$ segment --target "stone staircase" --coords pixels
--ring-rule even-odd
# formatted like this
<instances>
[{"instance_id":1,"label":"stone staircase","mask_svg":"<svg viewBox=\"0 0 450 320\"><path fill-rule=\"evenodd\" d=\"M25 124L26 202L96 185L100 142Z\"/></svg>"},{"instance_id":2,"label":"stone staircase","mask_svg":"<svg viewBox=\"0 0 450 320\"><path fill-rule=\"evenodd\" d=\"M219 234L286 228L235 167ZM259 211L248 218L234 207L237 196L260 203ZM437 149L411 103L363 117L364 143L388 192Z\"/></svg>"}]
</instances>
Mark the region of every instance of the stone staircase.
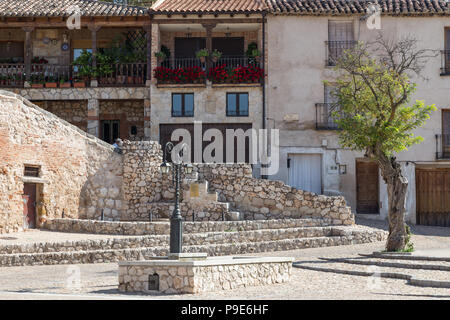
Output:
<instances>
[{"instance_id":1,"label":"stone staircase","mask_svg":"<svg viewBox=\"0 0 450 320\"><path fill-rule=\"evenodd\" d=\"M406 254L392 254L374 253L374 254L354 256L346 258L321 258L308 261L295 262L294 267L323 272L371 277L398 279L405 280L407 284L417 286L450 288L450 257L424 257Z\"/></svg>"},{"instance_id":2,"label":"stone staircase","mask_svg":"<svg viewBox=\"0 0 450 320\"><path fill-rule=\"evenodd\" d=\"M321 219L285 219L287 220L208 222L186 222L184 228L184 252L205 252L212 256L219 255L227 255L290 250L306 248L354 244L381 241L385 239L386 233L380 230L353 226L334 226ZM105 235L105 239L89 240L39 242L28 244L11 244L0 246L0 266L7 266L65 264L113 262L124 260L138 260L147 259L153 256L160 256L168 254L169 238L168 232L169 228L169 223L156 223L158 232L148 235L131 236ZM112 223L96 221L97 225Z\"/></svg>"}]
</instances>

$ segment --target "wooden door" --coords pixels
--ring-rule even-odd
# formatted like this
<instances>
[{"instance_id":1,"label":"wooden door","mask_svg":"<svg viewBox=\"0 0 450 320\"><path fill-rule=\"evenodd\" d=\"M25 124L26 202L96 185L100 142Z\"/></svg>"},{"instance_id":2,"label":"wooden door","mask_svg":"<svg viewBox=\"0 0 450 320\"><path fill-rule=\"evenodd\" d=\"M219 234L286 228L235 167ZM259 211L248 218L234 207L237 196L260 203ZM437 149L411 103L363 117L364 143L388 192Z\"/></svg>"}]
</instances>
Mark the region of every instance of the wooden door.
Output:
<instances>
[{"instance_id":1,"label":"wooden door","mask_svg":"<svg viewBox=\"0 0 450 320\"><path fill-rule=\"evenodd\" d=\"M422 225L437 226L450 227L450 169L434 168L428 169L420 168L416 170L416 223Z\"/></svg>"},{"instance_id":2,"label":"wooden door","mask_svg":"<svg viewBox=\"0 0 450 320\"><path fill-rule=\"evenodd\" d=\"M379 213L379 171L378 164L374 162L357 160L356 163L356 171L357 203L357 213L366 214L375 214Z\"/></svg>"},{"instance_id":3,"label":"wooden door","mask_svg":"<svg viewBox=\"0 0 450 320\"><path fill-rule=\"evenodd\" d=\"M289 166L289 185L300 190L311 192L318 194L322 194L321 176L321 172L322 162L320 154L292 154L288 156Z\"/></svg>"},{"instance_id":4,"label":"wooden door","mask_svg":"<svg viewBox=\"0 0 450 320\"><path fill-rule=\"evenodd\" d=\"M191 160L194 161L194 143L197 141L194 141L194 124L160 124L160 143L163 147L169 140L175 144L177 144L181 139L177 141L171 139L173 131L180 128L185 129L190 132L191 138ZM218 123L202 123L202 135L209 129L213 128L221 131L223 138L223 162L226 162L226 147L227 143L226 138L226 130L231 129L236 130L241 129L245 132L252 128L252 124L248 123L236 124L238 123L230 123L226 124ZM248 163L250 162L249 144L249 140L247 137L245 140L245 162ZM235 137L234 146L234 162L238 162L238 158L237 149L238 141ZM212 142L209 141L202 141L202 150Z\"/></svg>"},{"instance_id":5,"label":"wooden door","mask_svg":"<svg viewBox=\"0 0 450 320\"><path fill-rule=\"evenodd\" d=\"M25 183L24 186L23 198L24 204L24 228L28 229L29 228L35 228L36 226L36 184L29 183Z\"/></svg>"}]
</instances>

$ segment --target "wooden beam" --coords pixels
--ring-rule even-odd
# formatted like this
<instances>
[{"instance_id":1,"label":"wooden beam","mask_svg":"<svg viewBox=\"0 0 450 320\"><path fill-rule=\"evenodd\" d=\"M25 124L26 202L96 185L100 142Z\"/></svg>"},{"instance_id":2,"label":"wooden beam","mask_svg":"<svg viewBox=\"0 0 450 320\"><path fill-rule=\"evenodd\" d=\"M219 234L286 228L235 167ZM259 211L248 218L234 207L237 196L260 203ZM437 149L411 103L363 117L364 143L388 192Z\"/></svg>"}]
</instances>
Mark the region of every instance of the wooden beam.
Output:
<instances>
[{"instance_id":1,"label":"wooden beam","mask_svg":"<svg viewBox=\"0 0 450 320\"><path fill-rule=\"evenodd\" d=\"M154 19L152 23L159 24L192 24L215 23L222 23L220 24L227 23L258 23L258 24L262 22L262 18L247 18L249 19L240 18L230 19L219 18L215 19L162 19Z\"/></svg>"}]
</instances>

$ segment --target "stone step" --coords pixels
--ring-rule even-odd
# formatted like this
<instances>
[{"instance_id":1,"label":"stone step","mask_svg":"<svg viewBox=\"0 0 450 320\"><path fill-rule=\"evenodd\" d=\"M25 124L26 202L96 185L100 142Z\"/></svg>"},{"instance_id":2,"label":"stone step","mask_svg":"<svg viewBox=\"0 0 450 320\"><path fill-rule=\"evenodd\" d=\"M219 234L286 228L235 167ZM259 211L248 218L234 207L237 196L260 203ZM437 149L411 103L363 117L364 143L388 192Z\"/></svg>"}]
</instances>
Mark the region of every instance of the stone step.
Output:
<instances>
[{"instance_id":1,"label":"stone step","mask_svg":"<svg viewBox=\"0 0 450 320\"><path fill-rule=\"evenodd\" d=\"M330 227L296 227L298 228L274 229L268 229L241 231L234 229L230 229L219 232L188 233L183 235L183 243L188 246L191 245L208 245L217 244L274 241L288 239L319 237L325 237L335 235L340 235ZM0 248L0 254L27 253L59 252L76 251L106 250L166 246L169 245L169 235L157 235L155 236L142 236L114 238L94 240L85 240L58 242L47 242L22 245L18 244L5 245Z\"/></svg>"},{"instance_id":2,"label":"stone step","mask_svg":"<svg viewBox=\"0 0 450 320\"><path fill-rule=\"evenodd\" d=\"M103 234L114 235L168 235L170 226L169 222L142 222L138 221L132 222L110 221L102 221L71 219L51 219L46 222L45 229L53 231L77 233ZM319 219L278 219L276 220L253 220L231 221L212 221L194 222L188 221L184 222L183 227L184 233L219 232L234 229L240 231L248 230L271 229L277 229L301 227L310 227L327 226L332 225L331 220Z\"/></svg>"},{"instance_id":3,"label":"stone step","mask_svg":"<svg viewBox=\"0 0 450 320\"><path fill-rule=\"evenodd\" d=\"M371 277L376 278L376 277L398 279L406 280L408 284L427 287L441 287L450 288L450 272L446 270L428 269L414 269L407 266L403 267L399 266L378 266L377 264L367 265L356 264L351 261L343 261L346 259L335 259L321 258L317 260L295 262L294 267L323 272ZM370 283L375 284L373 280Z\"/></svg>"},{"instance_id":4,"label":"stone step","mask_svg":"<svg viewBox=\"0 0 450 320\"><path fill-rule=\"evenodd\" d=\"M114 262L128 260L128 261L149 259L150 257L167 255L168 251L168 246L156 246L158 247L144 248L118 249L106 250L97 250L58 252L30 253L5 254L0 255L0 267L32 265L73 264ZM231 243L184 246L184 252L205 252L211 256L230 255L250 253L281 251L307 248L331 246L344 245L363 243L368 238L352 236L331 236L329 237L321 237L290 239L283 240L239 243Z\"/></svg>"}]
</instances>

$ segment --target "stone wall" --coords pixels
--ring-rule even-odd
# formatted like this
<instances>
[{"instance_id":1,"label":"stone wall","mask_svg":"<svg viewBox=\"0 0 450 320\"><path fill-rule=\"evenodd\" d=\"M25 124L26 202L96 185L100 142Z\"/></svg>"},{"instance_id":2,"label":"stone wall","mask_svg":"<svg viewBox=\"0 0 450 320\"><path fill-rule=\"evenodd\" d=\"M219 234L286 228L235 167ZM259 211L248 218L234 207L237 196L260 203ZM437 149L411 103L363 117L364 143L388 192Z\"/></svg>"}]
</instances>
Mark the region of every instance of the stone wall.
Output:
<instances>
[{"instance_id":1,"label":"stone wall","mask_svg":"<svg viewBox=\"0 0 450 320\"><path fill-rule=\"evenodd\" d=\"M82 130L87 132L87 100L75 100L57 101L47 100L41 101L31 101L35 104L41 108L54 114L60 118L76 126Z\"/></svg>"},{"instance_id":2,"label":"stone wall","mask_svg":"<svg viewBox=\"0 0 450 320\"><path fill-rule=\"evenodd\" d=\"M190 262L172 261L119 262L119 291L128 292L140 292L149 293L155 290L149 290L149 276L158 275L159 285L156 290L166 294L181 293L196 293L235 289L243 287L275 284L289 281L291 276L293 258L242 258L238 260L230 257L226 259L210 259L203 261L194 261Z\"/></svg>"},{"instance_id":3,"label":"stone wall","mask_svg":"<svg viewBox=\"0 0 450 320\"><path fill-rule=\"evenodd\" d=\"M120 186L121 157L113 151L112 147L78 129L74 126L50 113L32 104L28 100L6 91L0 91L0 233L16 231L23 229L23 195L24 182L31 182L39 186L39 202L37 222L44 216L51 218L62 216L63 210L66 217L95 217L98 212L99 199L104 196L99 185L113 185ZM24 177L24 165L38 166L40 171L39 177ZM109 194L104 195L110 199L121 200L121 194Z\"/></svg>"}]
</instances>

